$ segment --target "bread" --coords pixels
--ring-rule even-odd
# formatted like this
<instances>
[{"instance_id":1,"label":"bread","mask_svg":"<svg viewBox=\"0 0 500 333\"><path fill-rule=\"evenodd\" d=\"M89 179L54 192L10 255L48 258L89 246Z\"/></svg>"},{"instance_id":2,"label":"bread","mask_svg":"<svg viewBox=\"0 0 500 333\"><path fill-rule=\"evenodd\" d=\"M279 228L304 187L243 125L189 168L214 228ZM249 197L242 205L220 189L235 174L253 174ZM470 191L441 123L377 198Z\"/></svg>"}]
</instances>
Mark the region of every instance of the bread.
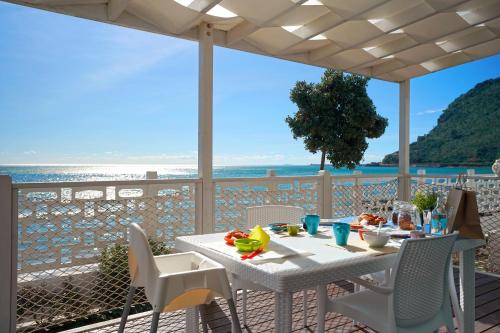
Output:
<instances>
[{"instance_id":1,"label":"bread","mask_svg":"<svg viewBox=\"0 0 500 333\"><path fill-rule=\"evenodd\" d=\"M358 220L361 224L363 221L367 224L376 226L380 224L380 223L385 224L387 223L387 219L381 216L380 216L373 214L365 213L363 213L359 215Z\"/></svg>"}]
</instances>

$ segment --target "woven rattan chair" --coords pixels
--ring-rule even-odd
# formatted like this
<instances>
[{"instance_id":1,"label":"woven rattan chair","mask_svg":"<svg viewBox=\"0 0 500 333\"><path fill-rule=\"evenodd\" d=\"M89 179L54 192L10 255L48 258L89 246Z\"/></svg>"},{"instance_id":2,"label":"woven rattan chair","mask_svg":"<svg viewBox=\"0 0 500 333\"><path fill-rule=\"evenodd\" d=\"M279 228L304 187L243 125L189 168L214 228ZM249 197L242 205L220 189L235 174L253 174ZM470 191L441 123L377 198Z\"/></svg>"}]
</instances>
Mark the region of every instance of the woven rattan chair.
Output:
<instances>
[{"instance_id":1,"label":"woven rattan chair","mask_svg":"<svg viewBox=\"0 0 500 333\"><path fill-rule=\"evenodd\" d=\"M367 325L378 332L391 333L413 333L432 332L445 325L449 332L454 332L454 326L452 314L448 281L451 252L457 235L453 234L441 237L409 240L404 241L393 269L387 286L377 286L359 278L352 279L351 281L368 288L362 291L329 300L324 304L319 304L320 307L326 307L325 311L338 313L352 318ZM325 313L323 309L319 309L318 313Z\"/></svg>"},{"instance_id":2,"label":"woven rattan chair","mask_svg":"<svg viewBox=\"0 0 500 333\"><path fill-rule=\"evenodd\" d=\"M118 332L122 333L124 330L136 288L143 287L148 301L153 306L153 317L150 332L153 333L157 331L160 312L169 312L194 307L198 307L202 321L204 332L208 332L208 328L203 307L213 300L215 296L223 297L227 300L233 322L234 332L241 332L237 314L225 268L218 263L196 252L190 252L158 256L153 256L145 232L136 224L131 224L129 230L130 241L129 252L129 266L131 281L130 289Z\"/></svg>"},{"instance_id":3,"label":"woven rattan chair","mask_svg":"<svg viewBox=\"0 0 500 333\"><path fill-rule=\"evenodd\" d=\"M260 225L264 227L271 223L277 223L275 222L294 224L301 224L301 219L304 217L305 211L302 207L278 205L267 205L263 206L248 207L246 211L247 217L247 228L250 229L258 225ZM240 280L236 276L233 280L233 294L240 288L242 291L242 322L244 326L246 325L247 301L247 291L249 290L266 291L267 289L250 281ZM307 291L304 291L304 326L307 326ZM237 300L236 294L232 297Z\"/></svg>"}]
</instances>

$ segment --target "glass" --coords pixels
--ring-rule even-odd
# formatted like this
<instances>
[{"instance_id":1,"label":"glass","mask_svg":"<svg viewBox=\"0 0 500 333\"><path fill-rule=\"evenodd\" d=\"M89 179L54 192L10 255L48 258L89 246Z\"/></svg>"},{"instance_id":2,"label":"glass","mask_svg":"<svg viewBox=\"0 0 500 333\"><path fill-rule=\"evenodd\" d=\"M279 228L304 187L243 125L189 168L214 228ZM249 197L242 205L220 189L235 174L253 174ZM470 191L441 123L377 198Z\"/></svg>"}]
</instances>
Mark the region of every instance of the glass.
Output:
<instances>
[{"instance_id":1,"label":"glass","mask_svg":"<svg viewBox=\"0 0 500 333\"><path fill-rule=\"evenodd\" d=\"M319 215L306 215L302 220L304 224L306 227L307 232L311 235L313 235L317 234L318 229L320 221L320 219Z\"/></svg>"},{"instance_id":2,"label":"glass","mask_svg":"<svg viewBox=\"0 0 500 333\"><path fill-rule=\"evenodd\" d=\"M346 223L343 223L337 222L332 224L332 227L334 235L336 240L336 244L340 246L346 246L347 244L348 237L350 232L350 224Z\"/></svg>"},{"instance_id":3,"label":"glass","mask_svg":"<svg viewBox=\"0 0 500 333\"><path fill-rule=\"evenodd\" d=\"M415 230L414 218L412 217L414 214L414 208L412 204L406 203L402 203L400 206L398 216L397 224L401 230Z\"/></svg>"},{"instance_id":4,"label":"glass","mask_svg":"<svg viewBox=\"0 0 500 333\"><path fill-rule=\"evenodd\" d=\"M394 201L393 205L392 216L392 221L394 226L397 226L398 224L398 216L401 203L400 201Z\"/></svg>"},{"instance_id":5,"label":"glass","mask_svg":"<svg viewBox=\"0 0 500 333\"><path fill-rule=\"evenodd\" d=\"M287 225L287 230L289 235L291 236L295 236L297 235L299 230L299 226L297 225Z\"/></svg>"}]
</instances>

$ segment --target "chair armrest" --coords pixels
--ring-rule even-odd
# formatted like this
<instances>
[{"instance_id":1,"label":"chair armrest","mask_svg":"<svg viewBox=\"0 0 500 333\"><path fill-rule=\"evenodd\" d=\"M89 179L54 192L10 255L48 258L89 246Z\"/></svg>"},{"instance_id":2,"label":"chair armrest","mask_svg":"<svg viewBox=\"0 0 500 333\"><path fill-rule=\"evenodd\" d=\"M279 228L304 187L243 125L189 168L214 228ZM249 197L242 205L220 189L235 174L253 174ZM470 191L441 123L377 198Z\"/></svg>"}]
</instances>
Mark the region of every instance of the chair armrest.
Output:
<instances>
[{"instance_id":1,"label":"chair armrest","mask_svg":"<svg viewBox=\"0 0 500 333\"><path fill-rule=\"evenodd\" d=\"M360 285L377 293L387 295L391 294L393 292L393 288L383 286L379 286L369 282L360 278L352 277L354 278L349 278L349 281Z\"/></svg>"}]
</instances>

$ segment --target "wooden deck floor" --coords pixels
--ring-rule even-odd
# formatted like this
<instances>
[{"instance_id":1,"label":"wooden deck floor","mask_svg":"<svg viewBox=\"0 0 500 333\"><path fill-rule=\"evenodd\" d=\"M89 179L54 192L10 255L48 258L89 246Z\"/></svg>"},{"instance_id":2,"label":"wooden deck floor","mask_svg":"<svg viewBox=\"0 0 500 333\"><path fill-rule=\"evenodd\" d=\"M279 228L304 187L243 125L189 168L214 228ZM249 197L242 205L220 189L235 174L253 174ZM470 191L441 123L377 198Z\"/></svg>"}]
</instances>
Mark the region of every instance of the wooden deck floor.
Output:
<instances>
[{"instance_id":1,"label":"wooden deck floor","mask_svg":"<svg viewBox=\"0 0 500 333\"><path fill-rule=\"evenodd\" d=\"M476 273L476 332L500 333L500 278L483 274ZM265 292L249 292L247 324L243 332L272 332L274 328L274 304L273 293ZM314 332L316 327L316 297L314 292L310 291L308 295L308 325L304 330L303 323L302 294L297 292L294 296L293 319L293 331ZM230 332L230 322L228 318L228 309L224 301L211 303L207 310L210 330L217 333ZM353 326L351 319L330 312L326 319L326 331L342 333L355 332L375 332L365 326ZM158 332L181 332L185 331L184 311L162 315ZM151 318L151 313L131 315L125 332L135 333L144 332L149 332L149 326ZM81 332L104 333L116 332L119 320L115 320L104 325L98 325L68 332ZM333 297L354 291L351 283L340 281L329 286L329 296ZM238 311L241 315L241 299L238 299ZM442 332L447 332L443 328Z\"/></svg>"}]
</instances>

